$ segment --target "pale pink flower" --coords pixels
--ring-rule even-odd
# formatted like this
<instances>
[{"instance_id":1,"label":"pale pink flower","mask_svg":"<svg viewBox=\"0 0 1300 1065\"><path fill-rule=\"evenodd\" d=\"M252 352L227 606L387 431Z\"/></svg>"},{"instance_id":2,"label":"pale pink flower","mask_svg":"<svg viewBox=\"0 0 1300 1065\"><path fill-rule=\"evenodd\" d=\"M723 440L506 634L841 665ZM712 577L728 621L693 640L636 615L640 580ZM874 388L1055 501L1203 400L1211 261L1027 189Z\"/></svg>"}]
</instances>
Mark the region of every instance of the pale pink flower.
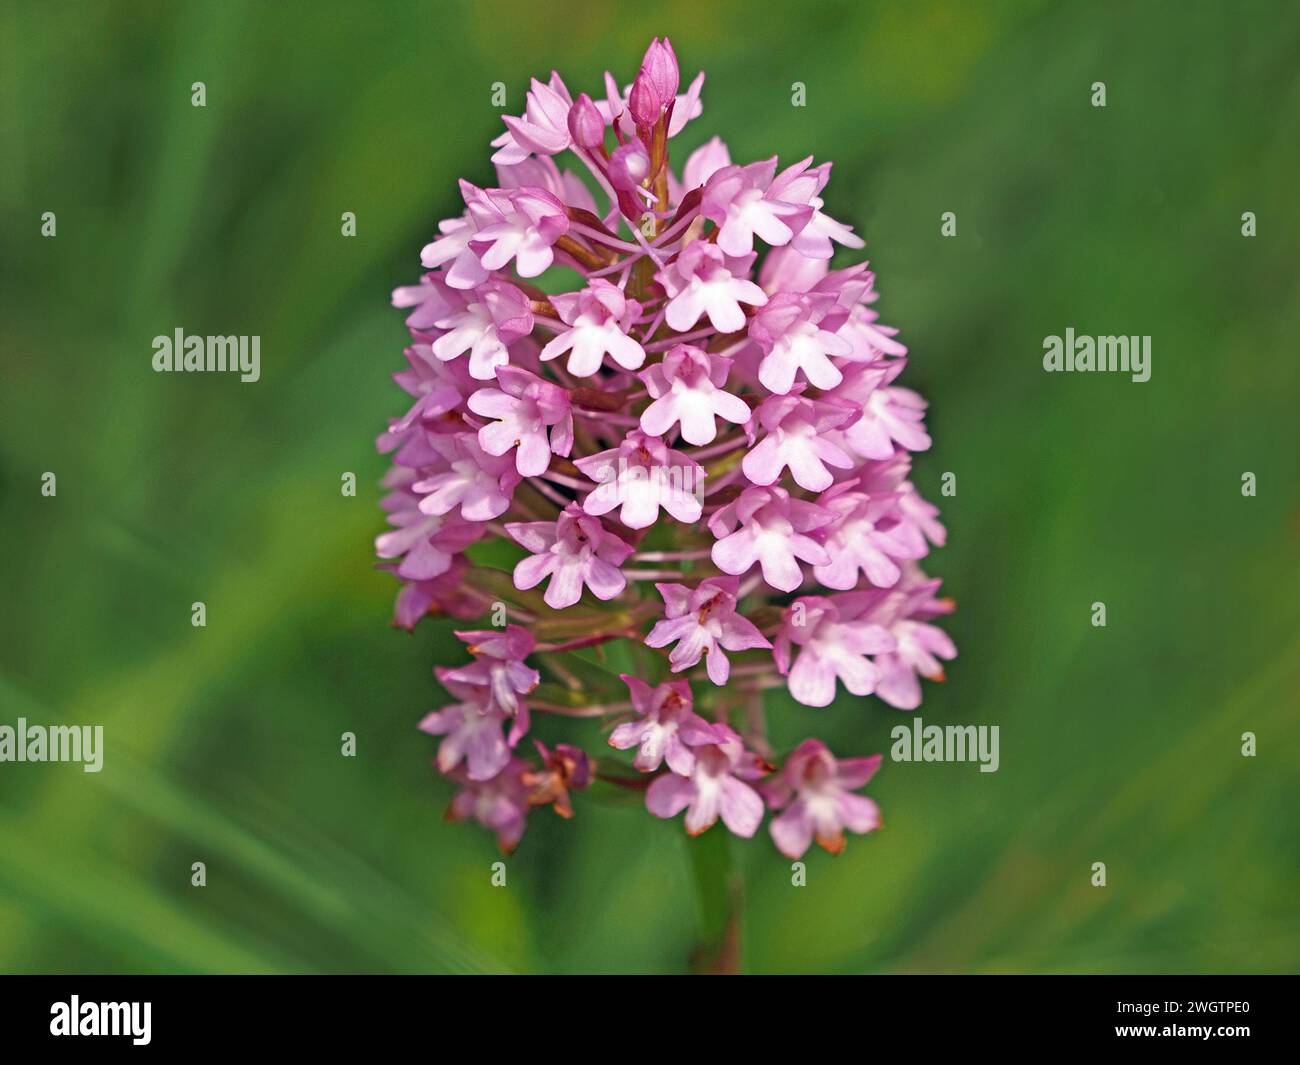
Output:
<instances>
[{"instance_id":1,"label":"pale pink flower","mask_svg":"<svg viewBox=\"0 0 1300 1065\"><path fill-rule=\"evenodd\" d=\"M619 520L631 529L644 529L654 524L661 508L679 521L693 524L701 518L704 470L683 453L668 448L661 438L648 435L640 430L632 430L618 447L577 460L576 466L598 485L586 495L582 507L587 514L599 516L619 507Z\"/></svg>"},{"instance_id":2,"label":"pale pink flower","mask_svg":"<svg viewBox=\"0 0 1300 1065\"><path fill-rule=\"evenodd\" d=\"M514 285L494 280L481 285L463 308L450 313L436 323L437 328L446 332L432 343L432 352L439 360L450 361L469 351L469 373L476 380L493 380L497 369L509 362L508 344L529 334L533 327L533 317L527 296Z\"/></svg>"},{"instance_id":3,"label":"pale pink flower","mask_svg":"<svg viewBox=\"0 0 1300 1065\"><path fill-rule=\"evenodd\" d=\"M512 757L500 772L486 781L474 781L462 772L453 773L451 777L461 783L462 787L454 797L448 811L448 820L458 821L472 818L495 833L501 851L507 855L514 850L524 833L529 806L529 787L525 781L528 765L520 759Z\"/></svg>"},{"instance_id":4,"label":"pale pink flower","mask_svg":"<svg viewBox=\"0 0 1300 1065\"><path fill-rule=\"evenodd\" d=\"M828 512L814 504L792 498L785 489L778 487L749 487L735 500L718 510L709 521L709 528L718 539L710 552L714 563L727 574L742 576L758 562L767 585L788 593L798 588L803 579L799 560L816 565L827 565L830 560L824 546L807 534L822 529L831 517Z\"/></svg>"},{"instance_id":5,"label":"pale pink flower","mask_svg":"<svg viewBox=\"0 0 1300 1065\"><path fill-rule=\"evenodd\" d=\"M772 646L753 623L736 612L739 579L731 576L705 578L695 589L676 583L656 583L665 603L666 613L646 637L647 646L658 648L677 643L668 657L674 673L695 666L702 656L707 656L707 672L714 685L726 685L730 672L730 664L725 652L764 648Z\"/></svg>"},{"instance_id":6,"label":"pale pink flower","mask_svg":"<svg viewBox=\"0 0 1300 1065\"><path fill-rule=\"evenodd\" d=\"M527 727L526 706L519 697L533 691L540 682L540 674L523 661L536 645L532 635L526 628L510 623L502 630L457 631L455 635L467 644L474 661L464 666L437 669L437 677L446 686L450 682L484 689L482 705L485 711L498 711L506 715L520 718L523 732Z\"/></svg>"},{"instance_id":7,"label":"pale pink flower","mask_svg":"<svg viewBox=\"0 0 1300 1065\"><path fill-rule=\"evenodd\" d=\"M469 240L485 270L500 270L513 260L520 277L527 278L538 276L551 266L554 256L553 245L568 232L569 224L566 206L552 192L536 187L480 190L466 202L476 231Z\"/></svg>"},{"instance_id":8,"label":"pale pink flower","mask_svg":"<svg viewBox=\"0 0 1300 1065\"><path fill-rule=\"evenodd\" d=\"M468 214L459 218L444 220L439 223L439 236L423 248L421 254L422 265L431 270L446 268L441 274L436 275L451 289L460 290L472 289L484 283L490 275L469 243L475 235L475 227ZM462 182L461 186L467 200L471 196L481 194L481 190L467 182Z\"/></svg>"},{"instance_id":9,"label":"pale pink flower","mask_svg":"<svg viewBox=\"0 0 1300 1065\"><path fill-rule=\"evenodd\" d=\"M484 781L496 776L510 760L510 750L503 735L503 725L508 717L498 709L486 707L479 687L444 680L445 687L460 701L428 714L418 726L421 731L445 737L439 745L436 761L440 773L449 774L464 762L469 780Z\"/></svg>"},{"instance_id":10,"label":"pale pink flower","mask_svg":"<svg viewBox=\"0 0 1300 1065\"><path fill-rule=\"evenodd\" d=\"M396 528L377 537L375 544L377 556L385 560L402 559L397 568L398 576L410 580L425 580L439 576L450 568L454 556L483 535L485 527L482 523L466 521L452 514L429 515L420 510L420 497L412 491L412 485L417 475L415 471L395 466L400 475L386 479L386 485L393 489L380 503L388 513L388 522Z\"/></svg>"},{"instance_id":11,"label":"pale pink flower","mask_svg":"<svg viewBox=\"0 0 1300 1065\"><path fill-rule=\"evenodd\" d=\"M640 375L654 401L641 413L640 424L643 431L654 436L664 436L678 422L683 440L694 445L708 444L716 438L716 418L742 425L749 421L751 413L747 403L724 388L732 364L730 359L710 355L696 347L682 344L673 348L660 364L649 367Z\"/></svg>"},{"instance_id":12,"label":"pale pink flower","mask_svg":"<svg viewBox=\"0 0 1300 1065\"><path fill-rule=\"evenodd\" d=\"M551 302L568 328L562 331L542 349L540 358L546 362L569 350L567 370L577 377L589 377L599 370L607 353L623 369L636 370L645 360L645 350L628 332L642 311L637 301L627 299L620 288L602 279L593 279L588 288L579 292L551 296Z\"/></svg>"},{"instance_id":13,"label":"pale pink flower","mask_svg":"<svg viewBox=\"0 0 1300 1065\"><path fill-rule=\"evenodd\" d=\"M619 750L638 748L632 764L642 772L655 771L665 761L674 773L689 775L694 769L695 758L693 747L717 741L713 726L694 713L690 686L684 681L671 681L652 688L641 679L625 674L621 677L628 686L636 718L618 725L609 736L609 746Z\"/></svg>"},{"instance_id":14,"label":"pale pink flower","mask_svg":"<svg viewBox=\"0 0 1300 1065\"><path fill-rule=\"evenodd\" d=\"M754 412L754 421L766 434L746 455L742 464L743 473L753 484L765 486L775 484L788 467L800 488L820 493L834 484L834 476L827 467L847 469L855 465L854 459L825 434L830 430L842 428L860 415L855 411L840 405L806 399L793 393L783 396L772 396L762 402Z\"/></svg>"},{"instance_id":15,"label":"pale pink flower","mask_svg":"<svg viewBox=\"0 0 1300 1065\"><path fill-rule=\"evenodd\" d=\"M789 243L815 213L811 207L782 199L782 187L773 184L777 163L776 157L767 160L745 166L728 166L720 168L707 179L700 208L701 214L719 225L717 247L728 256L743 256L753 251L755 234L773 247Z\"/></svg>"},{"instance_id":16,"label":"pale pink flower","mask_svg":"<svg viewBox=\"0 0 1300 1065\"><path fill-rule=\"evenodd\" d=\"M568 456L573 442L572 412L568 391L525 370L507 366L496 372L500 389L484 388L471 395L467 405L472 412L486 418L496 419L478 431L479 444L488 455L503 455L515 448L516 469L524 477L538 476L548 469L551 453Z\"/></svg>"},{"instance_id":17,"label":"pale pink flower","mask_svg":"<svg viewBox=\"0 0 1300 1065\"><path fill-rule=\"evenodd\" d=\"M775 660L781 673L788 676L790 695L805 705L824 708L834 700L837 678L853 695L864 696L872 694L879 674L876 666L868 656L895 651L897 645L894 637L880 625L864 620L847 620L841 617L835 597L806 596L796 600L786 611L775 645ZM791 667L792 652L797 646L798 650Z\"/></svg>"},{"instance_id":18,"label":"pale pink flower","mask_svg":"<svg viewBox=\"0 0 1300 1065\"><path fill-rule=\"evenodd\" d=\"M474 433L466 432L434 438L432 445L444 461L445 468L414 484L412 491L423 494L419 509L426 514L445 514L458 506L462 517L468 521L488 521L501 515L508 509L514 488L521 479L510 456L493 457L482 450Z\"/></svg>"},{"instance_id":19,"label":"pale pink flower","mask_svg":"<svg viewBox=\"0 0 1300 1065\"><path fill-rule=\"evenodd\" d=\"M491 142L498 149L491 158L494 163L509 165L523 161L535 153L550 156L569 148L568 114L573 102L569 92L559 74L553 71L547 84L533 78L526 98L525 113L522 117L502 116L508 131Z\"/></svg>"},{"instance_id":20,"label":"pale pink flower","mask_svg":"<svg viewBox=\"0 0 1300 1065\"><path fill-rule=\"evenodd\" d=\"M575 504L570 504L554 522L508 523L506 531L532 554L515 565L514 582L518 589L531 589L549 576L550 580L544 596L545 602L554 609L563 609L578 603L585 585L598 599L609 600L620 594L628 582L619 569L633 549L618 536L607 531L599 519L586 514Z\"/></svg>"},{"instance_id":21,"label":"pale pink flower","mask_svg":"<svg viewBox=\"0 0 1300 1065\"><path fill-rule=\"evenodd\" d=\"M809 156L785 170L773 180L766 194L767 197L788 204L806 205L810 210L810 217L794 236L791 246L805 257L821 260L831 259L833 252L832 241L854 249L865 246L862 238L853 233L850 227L836 221L820 211L824 204L820 194L829 180L831 169L830 162L809 169L813 157Z\"/></svg>"},{"instance_id":22,"label":"pale pink flower","mask_svg":"<svg viewBox=\"0 0 1300 1065\"><path fill-rule=\"evenodd\" d=\"M722 250L704 241L697 240L688 245L670 266L655 275L669 294L665 318L671 328L681 333L692 329L702 316L707 316L713 328L724 334L744 329L746 319L742 304L761 306L767 302L767 296L755 283L739 275L740 266L736 261L729 262Z\"/></svg>"},{"instance_id":23,"label":"pale pink flower","mask_svg":"<svg viewBox=\"0 0 1300 1065\"><path fill-rule=\"evenodd\" d=\"M653 779L646 793L646 806L650 813L662 818L670 818L686 809L685 827L691 836L700 835L720 818L730 831L741 837L752 837L761 822L764 804L757 791L746 781L760 778L767 769L757 756L745 750L741 739L727 724L712 725L715 741L694 748L694 764L688 776L667 772Z\"/></svg>"},{"instance_id":24,"label":"pale pink flower","mask_svg":"<svg viewBox=\"0 0 1300 1065\"><path fill-rule=\"evenodd\" d=\"M814 840L830 854L840 854L845 846L844 830L864 834L881 826L880 810L874 801L854 793L873 778L882 760L881 756L837 760L820 740L806 739L789 757L781 772L762 787L771 809L783 811L770 822L770 834L779 851L793 861L802 858Z\"/></svg>"},{"instance_id":25,"label":"pale pink flower","mask_svg":"<svg viewBox=\"0 0 1300 1065\"><path fill-rule=\"evenodd\" d=\"M750 328L750 334L764 352L759 370L759 380L765 388L778 395L790 392L800 371L809 384L820 389L830 389L841 383L843 374L830 357L851 354L852 346L837 334L822 327L822 320L834 310L834 300L819 294L779 293L757 314Z\"/></svg>"}]
</instances>

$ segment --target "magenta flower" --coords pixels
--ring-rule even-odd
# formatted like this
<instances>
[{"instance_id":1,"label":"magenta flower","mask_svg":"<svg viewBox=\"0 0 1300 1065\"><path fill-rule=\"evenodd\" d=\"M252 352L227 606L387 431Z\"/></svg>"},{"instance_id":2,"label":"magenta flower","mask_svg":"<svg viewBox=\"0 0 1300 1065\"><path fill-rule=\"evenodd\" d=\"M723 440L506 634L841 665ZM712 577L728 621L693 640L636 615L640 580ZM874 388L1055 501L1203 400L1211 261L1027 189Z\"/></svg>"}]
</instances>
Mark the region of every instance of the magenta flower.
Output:
<instances>
[{"instance_id":1,"label":"magenta flower","mask_svg":"<svg viewBox=\"0 0 1300 1065\"><path fill-rule=\"evenodd\" d=\"M807 533L820 531L829 521L831 515L820 506L792 498L783 487L749 487L733 502L722 507L710 518L709 527L718 539L711 551L713 561L724 573L741 576L758 563L765 581L772 587L785 592L794 591L804 579L798 561L826 566L831 561L824 547Z\"/></svg>"},{"instance_id":2,"label":"magenta flower","mask_svg":"<svg viewBox=\"0 0 1300 1065\"><path fill-rule=\"evenodd\" d=\"M544 599L553 609L560 610L578 603L585 585L598 599L611 600L623 592L627 582L619 568L631 553L631 547L618 536L607 531L599 519L586 514L575 504L569 504L555 522L510 523L506 525L507 533L532 554L517 564L514 571L514 585L521 589L532 589L544 579L550 578Z\"/></svg>"},{"instance_id":3,"label":"magenta flower","mask_svg":"<svg viewBox=\"0 0 1300 1065\"><path fill-rule=\"evenodd\" d=\"M551 454L569 455L573 440L573 426L569 395L565 390L523 369L505 366L496 373L500 389L487 388L476 391L468 400L468 407L474 414L497 420L479 429L478 440L485 453L494 456L504 455L514 448L517 471L523 477L539 476L548 469Z\"/></svg>"},{"instance_id":4,"label":"magenta flower","mask_svg":"<svg viewBox=\"0 0 1300 1065\"><path fill-rule=\"evenodd\" d=\"M670 818L686 809L685 825L688 833L693 836L701 834L721 818L728 829L738 836L751 837L762 821L763 801L755 789L746 781L760 778L767 769L756 755L746 751L740 736L723 723L712 727L712 741L693 748L694 760L691 772L682 775L669 771L655 778L647 789L646 806L650 813L662 818Z\"/></svg>"},{"instance_id":5,"label":"magenta flower","mask_svg":"<svg viewBox=\"0 0 1300 1065\"><path fill-rule=\"evenodd\" d=\"M714 727L694 713L690 686L684 681L669 682L653 688L638 678L623 674L622 678L628 686L637 718L619 725L612 731L608 741L610 746L619 750L638 749L632 765L642 772L656 771L665 760L674 773L689 776L695 767L694 747L716 741Z\"/></svg>"},{"instance_id":6,"label":"magenta flower","mask_svg":"<svg viewBox=\"0 0 1300 1065\"><path fill-rule=\"evenodd\" d=\"M861 249L863 239L837 218L829 161L736 158L711 130L686 154L673 138L702 113L703 73L685 85L672 43L654 38L637 67L572 91L557 72L531 80L524 103L492 142L488 187L458 182L464 209L429 233L410 283L391 292L411 334L396 382L405 395L375 444L391 460L382 504L390 525L374 541L381 567L399 581L393 623L410 629L429 614L464 619L471 661L434 669L449 698L420 725L439 739L435 766L458 786L449 816L482 822L507 850L518 843L533 806L573 816L587 784L645 790L651 815L684 818L692 835L721 820L732 833L754 836L770 802L772 839L782 853L797 858L816 840L829 850L879 824L875 806L857 793L878 760L836 760L817 738L790 752L772 748L791 729L766 725L769 713L792 714L786 699L765 706L768 689L787 688L802 714L832 702L841 687L882 713L919 706L925 680L940 680L956 649L937 621L953 608L919 566L947 537L937 509L919 494L933 471L912 472L911 454L931 448L924 400L904 385L909 349L878 311L877 278L864 262L831 269L836 248ZM574 718L564 736L610 733L601 756L553 739L554 718Z\"/></svg>"},{"instance_id":7,"label":"magenta flower","mask_svg":"<svg viewBox=\"0 0 1300 1065\"><path fill-rule=\"evenodd\" d=\"M669 657L670 666L676 673L694 666L707 654L707 670L710 680L717 685L726 685L730 671L730 664L725 652L764 648L772 646L753 623L736 612L738 581L734 576L708 577L693 589L681 584L661 583L656 585L665 602L666 616L654 626L644 642L653 649L677 643Z\"/></svg>"},{"instance_id":8,"label":"magenta flower","mask_svg":"<svg viewBox=\"0 0 1300 1065\"><path fill-rule=\"evenodd\" d=\"M881 826L879 809L873 801L855 793L873 777L881 762L881 755L838 761L820 740L807 739L790 755L781 773L763 788L770 808L783 811L770 822L770 834L780 852L793 860L801 858L814 840L830 854L840 854L845 846L844 830L864 834Z\"/></svg>"}]
</instances>

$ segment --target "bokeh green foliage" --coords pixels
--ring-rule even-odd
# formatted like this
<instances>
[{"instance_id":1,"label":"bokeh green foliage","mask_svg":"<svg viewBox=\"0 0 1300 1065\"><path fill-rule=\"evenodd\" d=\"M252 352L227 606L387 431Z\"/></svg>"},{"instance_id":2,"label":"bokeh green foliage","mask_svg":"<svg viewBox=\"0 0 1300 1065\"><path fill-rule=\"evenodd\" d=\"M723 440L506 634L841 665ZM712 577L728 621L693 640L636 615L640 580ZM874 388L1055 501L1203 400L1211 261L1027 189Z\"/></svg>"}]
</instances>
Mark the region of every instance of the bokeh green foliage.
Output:
<instances>
[{"instance_id":1,"label":"bokeh green foliage","mask_svg":"<svg viewBox=\"0 0 1300 1065\"><path fill-rule=\"evenodd\" d=\"M706 68L705 116L682 137L688 147L719 131L742 162L772 154L835 160L827 210L864 232L889 320L914 353L906 380L930 398L935 449L917 461L916 483L936 500L941 472L957 473L958 496L942 501L951 544L930 561L960 606L950 625L962 654L919 711L927 722L1001 725L1001 769L886 763L873 786L886 827L836 859L810 854L805 889L765 838L724 847L743 875L742 966L749 971L1294 971L1300 952L1298 445L1300 14L1292 3L757 3L7 3L0 10L3 415L0 419L0 719L103 724L109 737L105 769L0 764L0 969L28 971L678 971L688 967L703 925L682 825L655 821L618 794L580 798L573 823L537 814L500 890L489 887L490 835L440 821L450 791L427 764L435 745L413 727L441 698L429 671L459 653L443 621L408 635L389 628L392 578L371 568L381 462L371 441L402 400L393 383L405 332L386 294L418 273L418 248L457 206L455 178L490 182L487 143L500 129L489 86L504 81L517 113L528 76L559 68L571 86L595 89L606 65L627 79L651 35L670 33L687 74ZM902 714L869 699L813 710L772 698L772 732L781 745L818 733L844 755L884 751ZM151 373L151 337L174 330L262 336L261 382ZM1065 330L1153 336L1152 381L1043 374L1041 338ZM594 725L545 722L544 735L600 743ZM358 734L358 758L339 757L342 731ZM189 887L192 861L208 863L208 887ZM41 212L57 212L58 238L40 237ZM1242 731L1258 734L1259 757L1240 757ZM341 212L357 212L358 237L340 237ZM357 472L359 496L340 496L341 472ZM207 629L188 624L194 600L207 602ZM1108 107L1088 105L1093 81L1107 83ZM940 238L939 214L952 210L959 236ZM1258 474L1259 496L1241 497L1241 472ZM1108 863L1109 887L1088 884L1096 860ZM39 496L45 470L58 473L57 498ZM207 83L207 108L190 107L192 82ZM1239 235L1245 210L1258 214L1259 236ZM1107 628L1088 624L1096 600L1108 604ZM807 107L791 107L793 82L806 83Z\"/></svg>"}]
</instances>

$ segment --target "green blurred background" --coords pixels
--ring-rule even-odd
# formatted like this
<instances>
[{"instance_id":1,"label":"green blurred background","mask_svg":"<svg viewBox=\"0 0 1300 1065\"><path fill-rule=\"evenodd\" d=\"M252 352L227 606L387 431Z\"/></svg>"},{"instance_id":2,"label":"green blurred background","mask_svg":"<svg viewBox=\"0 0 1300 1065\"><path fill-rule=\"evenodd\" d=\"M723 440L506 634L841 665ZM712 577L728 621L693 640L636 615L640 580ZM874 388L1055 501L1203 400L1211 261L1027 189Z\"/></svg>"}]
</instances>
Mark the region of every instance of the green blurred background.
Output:
<instances>
[{"instance_id":1,"label":"green blurred background","mask_svg":"<svg viewBox=\"0 0 1300 1065\"><path fill-rule=\"evenodd\" d=\"M607 796L580 798L573 823L536 813L502 890L490 887L491 835L440 820L451 789L428 766L436 744L414 726L441 698L429 670L453 653L448 623L426 621L413 636L388 627L395 582L372 568L371 539L381 527L373 436L404 403L392 382L406 334L387 293L418 275L418 249L457 205L456 177L490 183L488 142L501 128L490 84L505 82L516 114L529 76L558 68L573 88L595 89L606 66L628 81L651 35L671 34L686 75L706 69L705 115L681 137L687 148L721 132L740 162L772 154L835 160L827 210L865 233L889 320L914 352L906 381L928 395L936 447L917 461L917 485L943 505L951 543L930 562L960 606L950 625L961 651L944 686L927 685L925 722L1001 725L1001 769L887 763L872 786L887 825L837 858L811 852L803 889L765 836L729 847L744 884L740 966L747 971L1291 971L1300 967L1300 600L1297 596L1300 306L1300 12L1294 3L706 4L6 3L0 9L3 410L0 419L0 720L104 724L106 768L0 764L0 969L12 971L680 971L689 968L703 927L684 830ZM1066 329L1153 336L1152 381L1042 372L1042 338ZM262 336L262 381L152 373L152 336L187 332ZM902 712L849 698L822 712L772 700L776 739L820 733L841 753L884 751ZM958 496L938 499L942 472L957 473ZM339 757L343 731L358 734L358 758ZM1107 862L1109 887L1090 886L1091 862ZM208 628L190 627L193 601L207 602ZM193 861L207 862L208 887L189 886ZM943 211L957 213L958 237L940 238ZM40 496L42 472L57 472L57 498ZM342 472L358 474L358 497L340 496ZM341 212L357 213L358 236L340 236ZM1242 211L1257 213L1258 237L1240 235ZM1259 756L1241 757L1244 730L1258 734ZM1106 82L1108 107L1090 106L1092 82ZM1258 497L1242 498L1242 472L1258 474ZM192 82L206 82L207 108L190 106ZM57 213L57 238L40 237L44 211ZM807 84L807 108L790 106L794 81ZM1089 624L1100 599L1110 624Z\"/></svg>"}]
</instances>

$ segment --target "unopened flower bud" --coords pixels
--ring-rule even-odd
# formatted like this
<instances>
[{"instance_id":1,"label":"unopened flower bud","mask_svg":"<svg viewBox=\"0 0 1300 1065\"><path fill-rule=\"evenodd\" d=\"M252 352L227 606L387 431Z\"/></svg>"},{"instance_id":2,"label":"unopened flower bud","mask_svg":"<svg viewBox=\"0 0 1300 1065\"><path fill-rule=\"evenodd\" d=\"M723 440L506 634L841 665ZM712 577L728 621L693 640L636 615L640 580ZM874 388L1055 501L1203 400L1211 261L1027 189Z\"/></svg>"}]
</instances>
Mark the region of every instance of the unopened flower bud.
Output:
<instances>
[{"instance_id":1,"label":"unopened flower bud","mask_svg":"<svg viewBox=\"0 0 1300 1065\"><path fill-rule=\"evenodd\" d=\"M599 151L604 145L605 122L589 95L581 93L570 109L568 117L568 127L574 143L585 149Z\"/></svg>"}]
</instances>

